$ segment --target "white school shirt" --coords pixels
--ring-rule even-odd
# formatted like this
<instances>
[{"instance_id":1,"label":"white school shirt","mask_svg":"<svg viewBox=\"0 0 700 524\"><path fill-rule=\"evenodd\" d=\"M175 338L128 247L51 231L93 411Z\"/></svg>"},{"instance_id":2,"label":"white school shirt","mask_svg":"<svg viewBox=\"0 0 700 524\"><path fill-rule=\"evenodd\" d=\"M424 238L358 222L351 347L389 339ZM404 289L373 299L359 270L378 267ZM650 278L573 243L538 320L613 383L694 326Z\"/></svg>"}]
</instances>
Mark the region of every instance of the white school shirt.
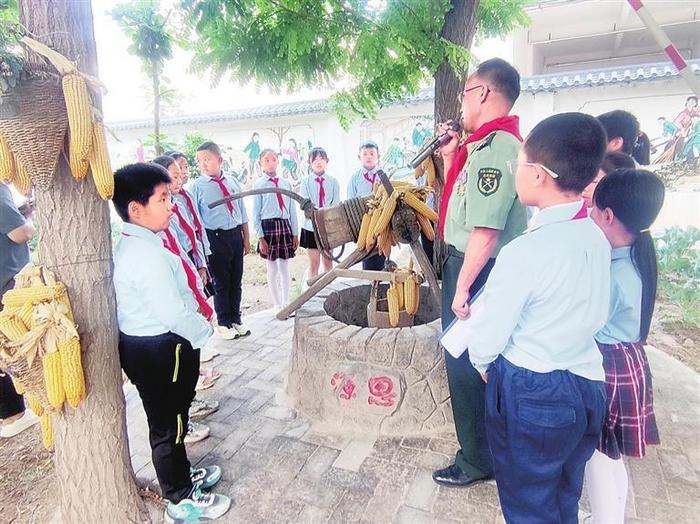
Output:
<instances>
[{"instance_id":1,"label":"white school shirt","mask_svg":"<svg viewBox=\"0 0 700 524\"><path fill-rule=\"evenodd\" d=\"M160 237L148 229L129 223L123 223L123 236L114 253L114 284L116 293L118 325L121 332L131 336L156 336L171 332L188 340L194 348L203 348L213 332L213 328L198 311L198 305L188 285L186 275L179 259L165 248Z\"/></svg>"},{"instance_id":2,"label":"white school shirt","mask_svg":"<svg viewBox=\"0 0 700 524\"><path fill-rule=\"evenodd\" d=\"M316 179L320 177L313 173L304 178L301 183L300 190L300 195L311 200L317 208L320 208L320 185ZM337 179L324 173L319 176L323 178L323 184L325 196L323 207L330 207L336 205L340 202L340 191ZM309 232L315 230L310 219L306 219L301 227Z\"/></svg>"},{"instance_id":3,"label":"white school shirt","mask_svg":"<svg viewBox=\"0 0 700 524\"><path fill-rule=\"evenodd\" d=\"M296 204L289 196L282 195L283 205L283 209L279 208L277 193L268 193L254 196L254 215L253 220L256 233L259 238L263 238L262 221L266 219L280 218L289 220L291 231L294 236L298 235L298 224ZM275 188L275 185L265 173L254 184L254 189L265 188ZM278 188L291 190L291 183L286 179L278 177Z\"/></svg>"},{"instance_id":4,"label":"white school shirt","mask_svg":"<svg viewBox=\"0 0 700 524\"><path fill-rule=\"evenodd\" d=\"M358 197L370 196L373 192L373 184L372 179L375 183L380 180L376 175L377 171L379 171L379 167L375 167L374 169L368 171L363 168L357 171L352 175L347 188L347 199ZM363 175L367 174L370 180L367 180Z\"/></svg>"},{"instance_id":5,"label":"white school shirt","mask_svg":"<svg viewBox=\"0 0 700 524\"><path fill-rule=\"evenodd\" d=\"M483 374L500 354L514 365L541 373L564 369L590 380L603 381L605 377L602 365L602 358L593 337L606 324L610 292L610 245L603 234L590 218L571 220L582 209L583 201L541 209L528 231L505 246L500 252L480 299L484 302L472 319L472 336L469 342L469 356L474 367Z\"/></svg>"},{"instance_id":6,"label":"white school shirt","mask_svg":"<svg viewBox=\"0 0 700 524\"><path fill-rule=\"evenodd\" d=\"M614 344L622 342L640 342L642 304L642 282L631 258L631 246L612 249L610 307L607 321L603 329L596 334L595 339L599 342L606 344Z\"/></svg>"}]
</instances>

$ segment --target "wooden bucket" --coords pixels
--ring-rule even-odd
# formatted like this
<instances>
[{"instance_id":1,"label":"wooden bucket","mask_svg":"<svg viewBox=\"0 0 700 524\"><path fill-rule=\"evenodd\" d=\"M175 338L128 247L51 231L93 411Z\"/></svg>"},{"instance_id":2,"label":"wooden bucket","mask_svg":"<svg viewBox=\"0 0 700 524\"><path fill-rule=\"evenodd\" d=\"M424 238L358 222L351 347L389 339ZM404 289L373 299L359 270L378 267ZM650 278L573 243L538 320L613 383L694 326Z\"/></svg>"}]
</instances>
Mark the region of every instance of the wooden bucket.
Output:
<instances>
[{"instance_id":1,"label":"wooden bucket","mask_svg":"<svg viewBox=\"0 0 700 524\"><path fill-rule=\"evenodd\" d=\"M366 207L366 202L370 197L359 198L341 202L338 206L316 209L313 212L318 235L320 243L319 248L329 251L350 242L356 242L359 234L360 223Z\"/></svg>"}]
</instances>

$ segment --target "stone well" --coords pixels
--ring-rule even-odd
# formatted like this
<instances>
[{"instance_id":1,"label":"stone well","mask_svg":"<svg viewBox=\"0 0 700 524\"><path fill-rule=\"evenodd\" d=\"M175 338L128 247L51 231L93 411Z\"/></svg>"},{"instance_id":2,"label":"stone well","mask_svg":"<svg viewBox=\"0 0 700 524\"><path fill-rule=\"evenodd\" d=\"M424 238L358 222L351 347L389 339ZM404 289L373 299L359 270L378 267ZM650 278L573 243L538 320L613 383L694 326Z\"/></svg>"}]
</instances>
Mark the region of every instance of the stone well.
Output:
<instances>
[{"instance_id":1,"label":"stone well","mask_svg":"<svg viewBox=\"0 0 700 524\"><path fill-rule=\"evenodd\" d=\"M437 344L440 328L439 312L427 286L421 286L421 305L412 327L380 329L367 327L367 308L370 292L370 284L355 280L336 281L298 310L295 320L293 344L286 392L292 404L313 422L321 430L333 432L367 433L377 435L427 436L449 431L453 424L443 355Z\"/></svg>"}]
</instances>

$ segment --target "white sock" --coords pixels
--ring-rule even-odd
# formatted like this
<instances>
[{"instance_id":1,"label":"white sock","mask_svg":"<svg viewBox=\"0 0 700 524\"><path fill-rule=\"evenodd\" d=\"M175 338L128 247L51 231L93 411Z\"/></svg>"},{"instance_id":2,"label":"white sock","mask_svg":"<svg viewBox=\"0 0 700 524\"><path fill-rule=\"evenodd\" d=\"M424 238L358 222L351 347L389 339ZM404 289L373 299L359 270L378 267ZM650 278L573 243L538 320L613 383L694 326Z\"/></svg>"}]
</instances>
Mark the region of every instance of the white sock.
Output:
<instances>
[{"instance_id":1,"label":"white sock","mask_svg":"<svg viewBox=\"0 0 700 524\"><path fill-rule=\"evenodd\" d=\"M623 459L615 460L596 450L586 466L585 477L594 524L624 524L625 510L628 487L628 478Z\"/></svg>"},{"instance_id":2,"label":"white sock","mask_svg":"<svg viewBox=\"0 0 700 524\"><path fill-rule=\"evenodd\" d=\"M268 259L266 259L267 274L268 286L272 299L274 307L277 308L283 304L280 300L278 282L278 266L276 261L271 261Z\"/></svg>"},{"instance_id":3,"label":"white sock","mask_svg":"<svg viewBox=\"0 0 700 524\"><path fill-rule=\"evenodd\" d=\"M282 301L280 305L284 305L288 304L289 300L290 277L289 276L288 260L280 258L276 260L277 264L277 269L279 274L280 280L281 295Z\"/></svg>"}]
</instances>

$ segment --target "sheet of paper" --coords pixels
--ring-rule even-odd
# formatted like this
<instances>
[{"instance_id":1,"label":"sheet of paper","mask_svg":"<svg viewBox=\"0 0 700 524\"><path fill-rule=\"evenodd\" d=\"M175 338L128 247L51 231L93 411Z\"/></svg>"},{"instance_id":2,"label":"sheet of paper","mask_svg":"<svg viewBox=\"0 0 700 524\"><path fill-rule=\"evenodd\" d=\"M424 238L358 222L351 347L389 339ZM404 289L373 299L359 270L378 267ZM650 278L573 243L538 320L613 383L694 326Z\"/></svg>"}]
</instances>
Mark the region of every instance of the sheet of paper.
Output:
<instances>
[{"instance_id":1,"label":"sheet of paper","mask_svg":"<svg viewBox=\"0 0 700 524\"><path fill-rule=\"evenodd\" d=\"M470 302L470 317L465 320L455 319L444 331L439 340L441 346L455 358L459 358L469 346L473 333L472 325L473 325L472 319L476 316L480 315L484 306L484 300L478 300L480 292Z\"/></svg>"}]
</instances>

